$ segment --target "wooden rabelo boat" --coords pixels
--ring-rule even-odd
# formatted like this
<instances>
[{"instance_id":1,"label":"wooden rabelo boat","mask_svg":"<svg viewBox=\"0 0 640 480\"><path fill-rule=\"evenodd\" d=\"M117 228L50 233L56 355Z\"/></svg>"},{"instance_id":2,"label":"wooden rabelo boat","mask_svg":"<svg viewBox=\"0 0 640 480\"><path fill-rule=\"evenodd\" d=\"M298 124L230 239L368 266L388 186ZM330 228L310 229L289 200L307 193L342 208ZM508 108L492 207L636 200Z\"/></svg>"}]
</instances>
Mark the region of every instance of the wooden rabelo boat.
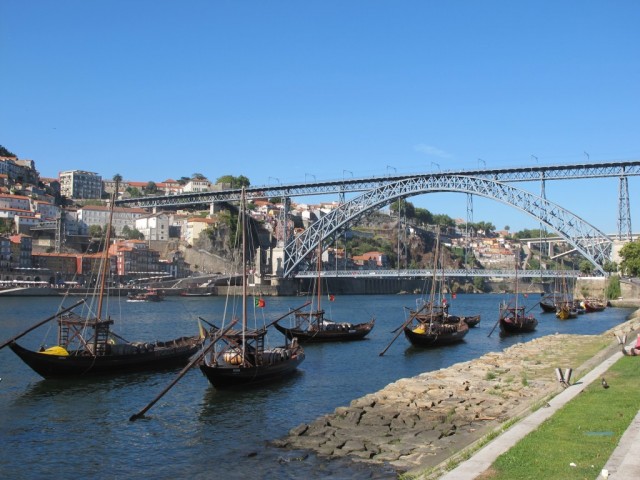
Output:
<instances>
[{"instance_id":1,"label":"wooden rabelo boat","mask_svg":"<svg viewBox=\"0 0 640 480\"><path fill-rule=\"evenodd\" d=\"M578 314L578 310L577 310L573 301L562 302L557 304L556 316L558 319L565 320L575 318L577 318Z\"/></svg>"},{"instance_id":2,"label":"wooden rabelo boat","mask_svg":"<svg viewBox=\"0 0 640 480\"><path fill-rule=\"evenodd\" d=\"M585 298L580 302L586 313L598 312L605 310L606 306L605 302L597 299Z\"/></svg>"},{"instance_id":3,"label":"wooden rabelo boat","mask_svg":"<svg viewBox=\"0 0 640 480\"><path fill-rule=\"evenodd\" d=\"M325 317L325 310L321 308L322 292L322 280L321 276L322 264L321 254L322 250L321 242L318 249L317 267L318 275L315 288L315 305L312 304L309 311L296 313L292 316L293 324L289 326L285 326L279 323L275 323L275 327L289 339L297 338L298 342L302 344L309 343L334 342L360 340L367 336L375 326L375 317L371 317L368 322L355 324L348 322L338 322ZM329 296L330 301L334 301L334 296Z\"/></svg>"},{"instance_id":4,"label":"wooden rabelo boat","mask_svg":"<svg viewBox=\"0 0 640 480\"><path fill-rule=\"evenodd\" d=\"M284 345L272 348L266 348L267 332L268 326L250 329L248 325L247 302L247 274L248 266L246 256L247 246L246 242L247 222L246 216L245 193L243 188L241 196L241 202L239 219L241 223L242 239L242 263L241 270L243 274L241 308L241 328L237 330L228 329L224 334L219 335L212 350L204 355L199 364L200 369L214 387L221 388L261 383L280 379L293 374L306 357L304 351L295 338L290 341L286 336Z\"/></svg>"},{"instance_id":5,"label":"wooden rabelo boat","mask_svg":"<svg viewBox=\"0 0 640 480\"><path fill-rule=\"evenodd\" d=\"M105 291L111 228L107 228L104 253L100 263L98 301L95 315L82 316L73 310L87 302L83 300L70 307L62 310L2 344L0 348L8 345L27 365L44 378L57 378L126 373L134 371L163 369L187 364L189 360L202 346L204 339L202 335L190 337L181 337L166 341L144 342L129 342L111 330L113 319L102 317L103 299L107 296ZM37 350L30 350L18 344L16 340L55 318L58 324L57 345L49 348L42 347ZM108 226L112 224L115 195L112 199Z\"/></svg>"},{"instance_id":6,"label":"wooden rabelo boat","mask_svg":"<svg viewBox=\"0 0 640 480\"><path fill-rule=\"evenodd\" d=\"M510 302L503 301L499 307L499 321L500 330L503 335L515 334L531 332L535 330L538 324L538 320L531 314L525 313L525 306L518 304L519 297L518 268L518 261L516 257L515 262L515 294Z\"/></svg>"},{"instance_id":7,"label":"wooden rabelo boat","mask_svg":"<svg viewBox=\"0 0 640 480\"><path fill-rule=\"evenodd\" d=\"M424 347L448 345L462 341L469 330L469 325L460 317L456 323L448 323L435 321L431 322L420 322L416 325L408 325L404 327L404 332L405 336L413 346Z\"/></svg>"},{"instance_id":8,"label":"wooden rabelo boat","mask_svg":"<svg viewBox=\"0 0 640 480\"><path fill-rule=\"evenodd\" d=\"M461 342L469 331L469 326L462 317L455 316L448 313L448 306L445 299L438 301L441 295L443 287L442 282L437 279L438 261L440 254L439 234L436 239L435 255L436 263L434 268L429 299L418 308L410 312L409 321L405 322L403 329L405 336L413 346L422 347L441 346Z\"/></svg>"},{"instance_id":9,"label":"wooden rabelo boat","mask_svg":"<svg viewBox=\"0 0 640 480\"><path fill-rule=\"evenodd\" d=\"M500 308L500 314L499 321L500 329L503 334L512 334L525 333L535 331L539 321L531 314L525 314L525 306L510 306L504 302Z\"/></svg>"}]
</instances>

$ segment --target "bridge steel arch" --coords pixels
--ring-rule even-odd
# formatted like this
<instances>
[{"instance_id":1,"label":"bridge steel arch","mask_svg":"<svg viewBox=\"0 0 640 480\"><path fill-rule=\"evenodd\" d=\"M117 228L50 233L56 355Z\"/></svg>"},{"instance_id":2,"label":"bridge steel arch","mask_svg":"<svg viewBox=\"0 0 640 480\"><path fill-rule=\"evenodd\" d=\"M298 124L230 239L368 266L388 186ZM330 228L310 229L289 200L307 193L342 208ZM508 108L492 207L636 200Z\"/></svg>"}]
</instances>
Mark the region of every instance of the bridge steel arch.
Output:
<instances>
[{"instance_id":1,"label":"bridge steel arch","mask_svg":"<svg viewBox=\"0 0 640 480\"><path fill-rule=\"evenodd\" d=\"M344 203L340 207L321 217L302 233L290 239L284 247L283 277L291 276L308 255L316 249L319 243L369 211L381 208L398 199L425 193L448 192L456 192L477 195L512 206L531 216L554 230L595 266L604 275L604 263L610 258L613 242L608 236L587 222L558 205L534 194L512 186L486 178L461 175L448 175L440 173L435 175L406 178L382 185Z\"/></svg>"}]
</instances>

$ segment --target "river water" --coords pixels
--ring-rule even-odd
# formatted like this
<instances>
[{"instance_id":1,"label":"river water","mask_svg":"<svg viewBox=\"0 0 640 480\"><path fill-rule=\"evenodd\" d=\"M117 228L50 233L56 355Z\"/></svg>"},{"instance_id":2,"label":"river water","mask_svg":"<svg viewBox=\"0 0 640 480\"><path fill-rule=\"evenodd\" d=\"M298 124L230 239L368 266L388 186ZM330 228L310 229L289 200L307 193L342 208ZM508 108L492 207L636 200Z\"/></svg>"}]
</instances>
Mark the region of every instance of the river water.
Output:
<instances>
[{"instance_id":1,"label":"river water","mask_svg":"<svg viewBox=\"0 0 640 480\"><path fill-rule=\"evenodd\" d=\"M53 476L96 478L222 478L335 479L396 478L392 468L366 466L343 460L328 460L268 446L267 441L285 436L291 428L314 419L399 379L450 366L540 336L556 333L598 334L626 320L631 310L609 308L602 312L581 315L576 319L560 321L552 314L543 314L537 305L539 294L523 300L540 321L536 333L501 338L498 327L493 332L503 294L459 295L451 303L450 313L461 315L482 314L482 319L461 344L431 349L412 348L401 334L383 356L378 355L396 335L391 332L406 319L406 307L415 307L416 295L342 296L325 305L329 319L357 322L376 316L376 326L365 341L305 346L306 358L296 376L267 387L226 391L215 390L197 368L191 370L147 414L147 418L130 423L127 418L140 410L176 377L177 371L133 374L119 377L57 381L41 379L7 348L0 351L0 478L49 478ZM163 340L196 333L198 316L220 325L226 300L215 297L169 297L160 303L129 303L121 301L111 306L111 315L117 319L113 329L129 340ZM62 300L54 297L0 297L0 340L5 340L53 314ZM268 297L262 313L268 321L276 318L286 310L300 306L304 300L296 297ZM34 349L43 343L55 344L54 340L45 340L45 332L54 333L54 323L24 336L19 342ZM282 337L275 329L269 338L271 345L280 345Z\"/></svg>"}]
</instances>

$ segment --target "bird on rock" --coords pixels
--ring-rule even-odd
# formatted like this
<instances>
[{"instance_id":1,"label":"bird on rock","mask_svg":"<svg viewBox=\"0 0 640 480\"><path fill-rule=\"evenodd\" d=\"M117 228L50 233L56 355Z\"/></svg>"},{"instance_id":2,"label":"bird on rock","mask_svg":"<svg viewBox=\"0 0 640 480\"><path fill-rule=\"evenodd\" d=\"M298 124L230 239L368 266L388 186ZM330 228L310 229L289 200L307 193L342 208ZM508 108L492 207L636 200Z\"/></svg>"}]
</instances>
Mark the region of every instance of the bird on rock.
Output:
<instances>
[{"instance_id":1,"label":"bird on rock","mask_svg":"<svg viewBox=\"0 0 640 480\"><path fill-rule=\"evenodd\" d=\"M609 388L609 386L605 379L606 378L602 378L601 382L604 389L605 387L605 389Z\"/></svg>"}]
</instances>

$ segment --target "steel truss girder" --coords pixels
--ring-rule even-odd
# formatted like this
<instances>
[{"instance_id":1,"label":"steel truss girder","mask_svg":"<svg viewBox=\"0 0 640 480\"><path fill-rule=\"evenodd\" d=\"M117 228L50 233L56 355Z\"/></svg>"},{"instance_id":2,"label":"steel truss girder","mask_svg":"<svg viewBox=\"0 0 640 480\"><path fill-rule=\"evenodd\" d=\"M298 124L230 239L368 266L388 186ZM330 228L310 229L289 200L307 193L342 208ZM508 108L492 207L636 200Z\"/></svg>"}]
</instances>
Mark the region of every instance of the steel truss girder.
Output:
<instances>
[{"instance_id":1,"label":"steel truss girder","mask_svg":"<svg viewBox=\"0 0 640 480\"><path fill-rule=\"evenodd\" d=\"M329 270L320 272L320 276L324 278L401 278L427 278L432 277L436 274L441 276L457 278L466 277L514 278L514 269L504 270L460 269L442 269L435 272L431 269L401 269L399 270L368 270L364 271L350 270ZM573 270L518 270L518 277L529 278L575 278L582 275L581 271ZM318 277L318 272L314 271L297 272L294 278L307 278L314 279Z\"/></svg>"},{"instance_id":2,"label":"steel truss girder","mask_svg":"<svg viewBox=\"0 0 640 480\"><path fill-rule=\"evenodd\" d=\"M399 198L403 198L425 193L446 192L457 192L478 195L510 205L539 220L557 233L573 246L604 275L603 265L605 261L609 260L612 248L612 241L600 230L558 205L536 195L509 185L484 178L456 175L432 175L404 179L378 187L348 201L328 214L323 216L286 244L284 254L284 277L290 277L295 270L317 247L318 243L340 230L343 225L353 221L367 212L384 207Z\"/></svg>"},{"instance_id":3,"label":"steel truss girder","mask_svg":"<svg viewBox=\"0 0 640 480\"><path fill-rule=\"evenodd\" d=\"M538 166L500 169L478 170L464 170L444 172L419 173L367 178L338 180L313 183L295 183L283 185L273 185L253 186L246 188L247 200L269 197L289 197L331 194L359 193L377 188L385 184L418 177L449 176L453 175L486 178L505 183L545 180L580 179L591 178L618 177L623 174L629 176L640 176L640 161L627 161L596 164L579 164L548 166ZM241 189L224 190L164 196L125 199L116 201L116 205L144 208L173 208L207 206L213 203L239 201Z\"/></svg>"}]
</instances>

